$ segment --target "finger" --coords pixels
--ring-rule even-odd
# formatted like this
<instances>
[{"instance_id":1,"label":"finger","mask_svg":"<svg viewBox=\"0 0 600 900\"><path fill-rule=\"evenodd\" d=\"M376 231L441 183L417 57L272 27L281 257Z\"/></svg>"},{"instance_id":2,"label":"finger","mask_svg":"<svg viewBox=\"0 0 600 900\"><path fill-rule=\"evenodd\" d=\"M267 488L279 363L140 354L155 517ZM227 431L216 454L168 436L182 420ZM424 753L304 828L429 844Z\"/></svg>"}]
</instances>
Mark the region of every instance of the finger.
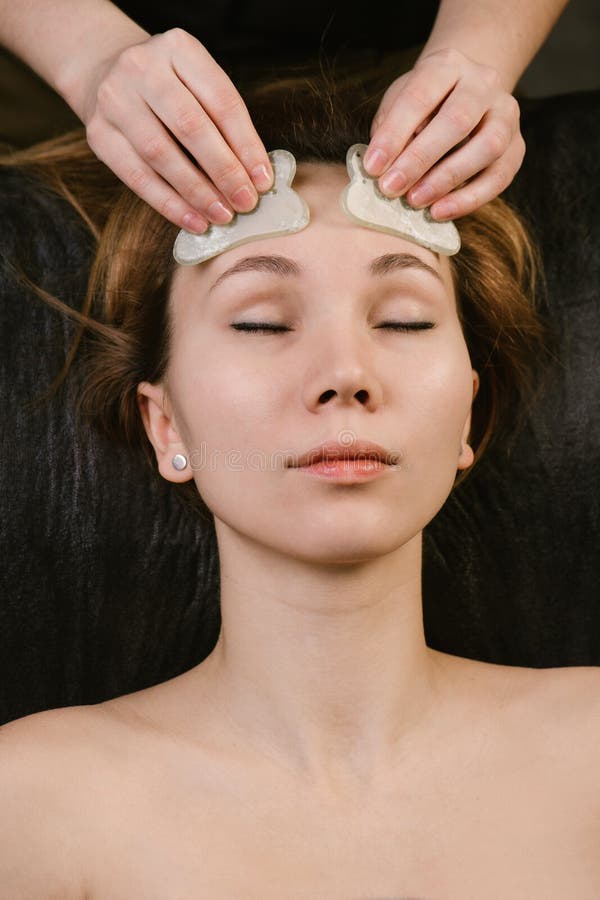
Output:
<instances>
[{"instance_id":1,"label":"finger","mask_svg":"<svg viewBox=\"0 0 600 900\"><path fill-rule=\"evenodd\" d=\"M173 68L181 81L216 124L236 159L240 161L259 192L269 191L274 182L274 173L266 149L255 128L243 99L225 72L193 36L190 41L185 41L179 53L172 60Z\"/></svg>"},{"instance_id":2,"label":"finger","mask_svg":"<svg viewBox=\"0 0 600 900\"><path fill-rule=\"evenodd\" d=\"M432 206L429 213L437 220L455 219L473 212L485 203L493 199L506 189L513 179L521 164L525 153L525 142L519 133L514 139L507 153L469 182Z\"/></svg>"},{"instance_id":3,"label":"finger","mask_svg":"<svg viewBox=\"0 0 600 900\"><path fill-rule=\"evenodd\" d=\"M372 121L370 129L370 140L374 135L383 123L394 103L397 95L411 73L409 71L395 80L385 92L382 98L379 106Z\"/></svg>"},{"instance_id":4,"label":"finger","mask_svg":"<svg viewBox=\"0 0 600 900\"><path fill-rule=\"evenodd\" d=\"M417 128L448 95L455 87L458 77L457 72L450 67L438 66L432 71L413 71L397 95L383 122L373 136L365 157L365 167L370 175L377 177L383 173L404 149L408 141Z\"/></svg>"},{"instance_id":5,"label":"finger","mask_svg":"<svg viewBox=\"0 0 600 900\"><path fill-rule=\"evenodd\" d=\"M437 107L432 113L423 120L416 128L413 134L410 136L409 141L411 140L423 131L438 111ZM383 114L378 114L371 125L371 137L383 122L384 118Z\"/></svg>"},{"instance_id":6,"label":"finger","mask_svg":"<svg viewBox=\"0 0 600 900\"><path fill-rule=\"evenodd\" d=\"M415 182L409 177L406 198L411 205L416 207L429 206L458 186L502 157L507 152L519 130L519 106L514 97L507 95L494 108L486 113L481 121L463 141L455 146L452 154L447 156L436 166L426 172L425 177Z\"/></svg>"},{"instance_id":7,"label":"finger","mask_svg":"<svg viewBox=\"0 0 600 900\"><path fill-rule=\"evenodd\" d=\"M124 135L136 153L150 168L155 170L193 209L204 217L218 224L225 224L232 220L234 212L205 175L190 161L176 144L154 113L138 99L139 112L132 116L131 111L126 116L123 110L113 110L113 127Z\"/></svg>"},{"instance_id":8,"label":"finger","mask_svg":"<svg viewBox=\"0 0 600 900\"><path fill-rule=\"evenodd\" d=\"M433 118L437 111L437 110L431 114L419 125L417 127L414 132L415 136L421 133L429 124Z\"/></svg>"},{"instance_id":9,"label":"finger","mask_svg":"<svg viewBox=\"0 0 600 900\"><path fill-rule=\"evenodd\" d=\"M491 165L498 159L505 155L511 145L515 135L513 127L496 115L486 115L480 126L469 140L428 171L406 194L406 198L410 204L416 208L427 206L444 197L460 185Z\"/></svg>"},{"instance_id":10,"label":"finger","mask_svg":"<svg viewBox=\"0 0 600 900\"><path fill-rule=\"evenodd\" d=\"M194 212L199 212L202 217L218 224L227 224L235 213L210 181L186 155L170 136L163 124L146 104L141 95L129 85L120 90L109 81L99 93L99 108L87 125L87 137L91 147L97 152L96 139L106 147L104 129L110 128L124 136L130 143L136 155L175 189ZM182 85L181 93L189 94ZM173 81L179 83L173 75ZM111 152L109 148L103 152Z\"/></svg>"},{"instance_id":11,"label":"finger","mask_svg":"<svg viewBox=\"0 0 600 900\"><path fill-rule=\"evenodd\" d=\"M181 228L198 233L203 233L208 226L208 222L192 208L136 153L127 139L119 132L107 124L90 145L94 152L129 188L169 221Z\"/></svg>"},{"instance_id":12,"label":"finger","mask_svg":"<svg viewBox=\"0 0 600 900\"><path fill-rule=\"evenodd\" d=\"M438 113L421 133L413 139L395 161L380 182L379 187L386 196L397 196L411 187L431 169L435 163L462 141L479 125L489 108L485 94L459 85L441 107ZM501 153L509 145L514 130L511 123L501 121L494 122L493 131L497 138Z\"/></svg>"},{"instance_id":13,"label":"finger","mask_svg":"<svg viewBox=\"0 0 600 900\"><path fill-rule=\"evenodd\" d=\"M212 119L182 83L177 78L167 79L154 84L151 90L145 89L142 95L155 119L167 128L195 158L215 187L232 208L240 212L248 212L253 209L258 201L258 194L245 169L226 143ZM147 139L141 142L140 136L141 126L137 123L131 139L138 153L160 172L164 178L171 159L175 159L170 145L175 146L163 128L163 139L157 139L157 148L151 139L146 150ZM179 178L183 177L182 161L184 157L181 153L177 158L179 165ZM178 171L171 166L176 177ZM194 165L188 160L188 165Z\"/></svg>"}]
</instances>

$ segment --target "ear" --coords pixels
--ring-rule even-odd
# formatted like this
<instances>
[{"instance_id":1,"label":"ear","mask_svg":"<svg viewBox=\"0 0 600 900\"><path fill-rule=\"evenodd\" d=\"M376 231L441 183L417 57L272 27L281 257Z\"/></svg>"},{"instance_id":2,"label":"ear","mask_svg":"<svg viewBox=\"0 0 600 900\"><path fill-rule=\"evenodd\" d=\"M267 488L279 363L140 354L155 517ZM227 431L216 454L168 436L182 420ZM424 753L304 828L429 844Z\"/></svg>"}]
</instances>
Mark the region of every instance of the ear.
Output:
<instances>
[{"instance_id":1,"label":"ear","mask_svg":"<svg viewBox=\"0 0 600 900\"><path fill-rule=\"evenodd\" d=\"M187 450L178 430L171 408L170 402L163 385L154 385L147 382L140 382L137 389L137 400L146 433L155 451L160 473L165 479L172 482L181 483L187 481L192 477L190 467L180 471L174 468L171 460L176 453L182 453L187 456Z\"/></svg>"},{"instance_id":2,"label":"ear","mask_svg":"<svg viewBox=\"0 0 600 900\"><path fill-rule=\"evenodd\" d=\"M461 438L461 447L459 450L459 457L457 465L457 469L465 469L472 465L474 460L474 454L472 449L468 442L471 425L471 409L469 412L463 431ZM479 389L480 381L478 373L472 369L473 383L472 403L475 398Z\"/></svg>"}]
</instances>

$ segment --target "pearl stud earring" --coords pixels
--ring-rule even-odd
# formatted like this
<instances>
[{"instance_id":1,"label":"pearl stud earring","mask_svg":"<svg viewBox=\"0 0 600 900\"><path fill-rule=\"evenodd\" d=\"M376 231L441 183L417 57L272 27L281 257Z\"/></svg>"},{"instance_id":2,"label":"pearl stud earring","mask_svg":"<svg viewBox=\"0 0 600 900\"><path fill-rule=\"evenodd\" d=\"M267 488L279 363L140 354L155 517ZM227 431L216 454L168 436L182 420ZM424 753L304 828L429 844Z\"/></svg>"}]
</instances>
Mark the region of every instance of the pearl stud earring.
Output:
<instances>
[{"instance_id":1,"label":"pearl stud earring","mask_svg":"<svg viewBox=\"0 0 600 900\"><path fill-rule=\"evenodd\" d=\"M187 460L185 455L179 453L174 455L172 459L172 464L175 469L179 470L183 470L187 465Z\"/></svg>"}]
</instances>

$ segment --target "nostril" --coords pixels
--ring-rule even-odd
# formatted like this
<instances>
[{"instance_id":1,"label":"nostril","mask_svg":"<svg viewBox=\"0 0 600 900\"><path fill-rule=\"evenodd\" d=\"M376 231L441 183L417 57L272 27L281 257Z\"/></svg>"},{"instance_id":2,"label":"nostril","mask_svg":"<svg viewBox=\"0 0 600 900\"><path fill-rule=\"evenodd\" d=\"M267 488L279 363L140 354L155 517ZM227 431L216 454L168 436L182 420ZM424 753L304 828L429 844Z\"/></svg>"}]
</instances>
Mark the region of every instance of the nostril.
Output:
<instances>
[{"instance_id":1,"label":"nostril","mask_svg":"<svg viewBox=\"0 0 600 900\"><path fill-rule=\"evenodd\" d=\"M320 397L320 402L325 402L335 395L335 391L333 390L328 390L323 393Z\"/></svg>"}]
</instances>

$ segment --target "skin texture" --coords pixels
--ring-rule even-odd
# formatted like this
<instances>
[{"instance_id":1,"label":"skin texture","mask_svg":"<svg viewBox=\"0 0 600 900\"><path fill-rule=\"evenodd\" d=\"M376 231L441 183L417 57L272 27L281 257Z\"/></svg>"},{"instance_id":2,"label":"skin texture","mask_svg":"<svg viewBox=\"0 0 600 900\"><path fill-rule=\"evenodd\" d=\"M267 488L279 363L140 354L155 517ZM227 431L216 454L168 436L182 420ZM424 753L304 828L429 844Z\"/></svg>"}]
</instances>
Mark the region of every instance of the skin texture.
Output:
<instances>
[{"instance_id":1,"label":"skin texture","mask_svg":"<svg viewBox=\"0 0 600 900\"><path fill-rule=\"evenodd\" d=\"M596 900L600 883L597 750L600 705L597 667L540 670L490 664L432 651L424 642L421 605L421 529L447 498L457 469L473 461L467 442L472 393L477 383L456 318L448 261L403 240L355 225L338 210L337 197L347 178L343 166L301 166L295 184L311 206L311 224L301 233L247 244L198 267L179 268L171 296L175 330L168 386L139 384L139 403L164 476L173 481L193 477L214 514L220 553L223 630L214 652L198 666L168 681L100 704L43 711L0 728L0 885L9 900L61 900L198 898L266 900L328 896L333 900L530 898ZM259 463L281 449L298 454L340 429L402 450L405 467L353 486L320 482L282 465L261 469ZM253 271L226 277L208 297L211 284L245 254L285 254L308 268L302 280ZM374 278L363 271L373 257L392 252L412 253L440 271L442 282L422 269L402 268ZM229 323L252 319L284 322L295 330L270 336L236 333ZM410 333L380 332L379 323L392 319L433 319L436 329ZM173 452L194 453L204 441L207 464L179 472L170 466ZM227 467L219 450L239 453Z\"/></svg>"},{"instance_id":2,"label":"skin texture","mask_svg":"<svg viewBox=\"0 0 600 900\"><path fill-rule=\"evenodd\" d=\"M164 478L178 482L192 477L214 517L220 553L223 627L217 647L200 669L221 706L256 740L327 779L343 757L350 771L373 774L438 700L438 656L425 646L421 607L421 531L448 498L458 469L471 465L474 455L468 443L471 406L478 383L458 320L448 260L412 243L353 224L338 207L338 196L348 179L343 165L300 164L294 186L311 207L311 224L299 233L252 242L224 253L201 266L180 267L171 294L174 335L167 385L139 385L140 409ZM401 465L363 484L327 484L284 464L284 459L347 433L401 452ZM270 254L288 257L305 266L306 275L287 278L263 271L230 275L209 293L217 278L243 257ZM364 272L372 259L389 253L407 253L438 271L439 276L413 266L375 277ZM264 335L235 332L231 322L266 321L289 325L294 331ZM383 321L434 321L431 330L403 333L377 328ZM177 451L186 454L192 465L179 473L170 462Z\"/></svg>"}]
</instances>

